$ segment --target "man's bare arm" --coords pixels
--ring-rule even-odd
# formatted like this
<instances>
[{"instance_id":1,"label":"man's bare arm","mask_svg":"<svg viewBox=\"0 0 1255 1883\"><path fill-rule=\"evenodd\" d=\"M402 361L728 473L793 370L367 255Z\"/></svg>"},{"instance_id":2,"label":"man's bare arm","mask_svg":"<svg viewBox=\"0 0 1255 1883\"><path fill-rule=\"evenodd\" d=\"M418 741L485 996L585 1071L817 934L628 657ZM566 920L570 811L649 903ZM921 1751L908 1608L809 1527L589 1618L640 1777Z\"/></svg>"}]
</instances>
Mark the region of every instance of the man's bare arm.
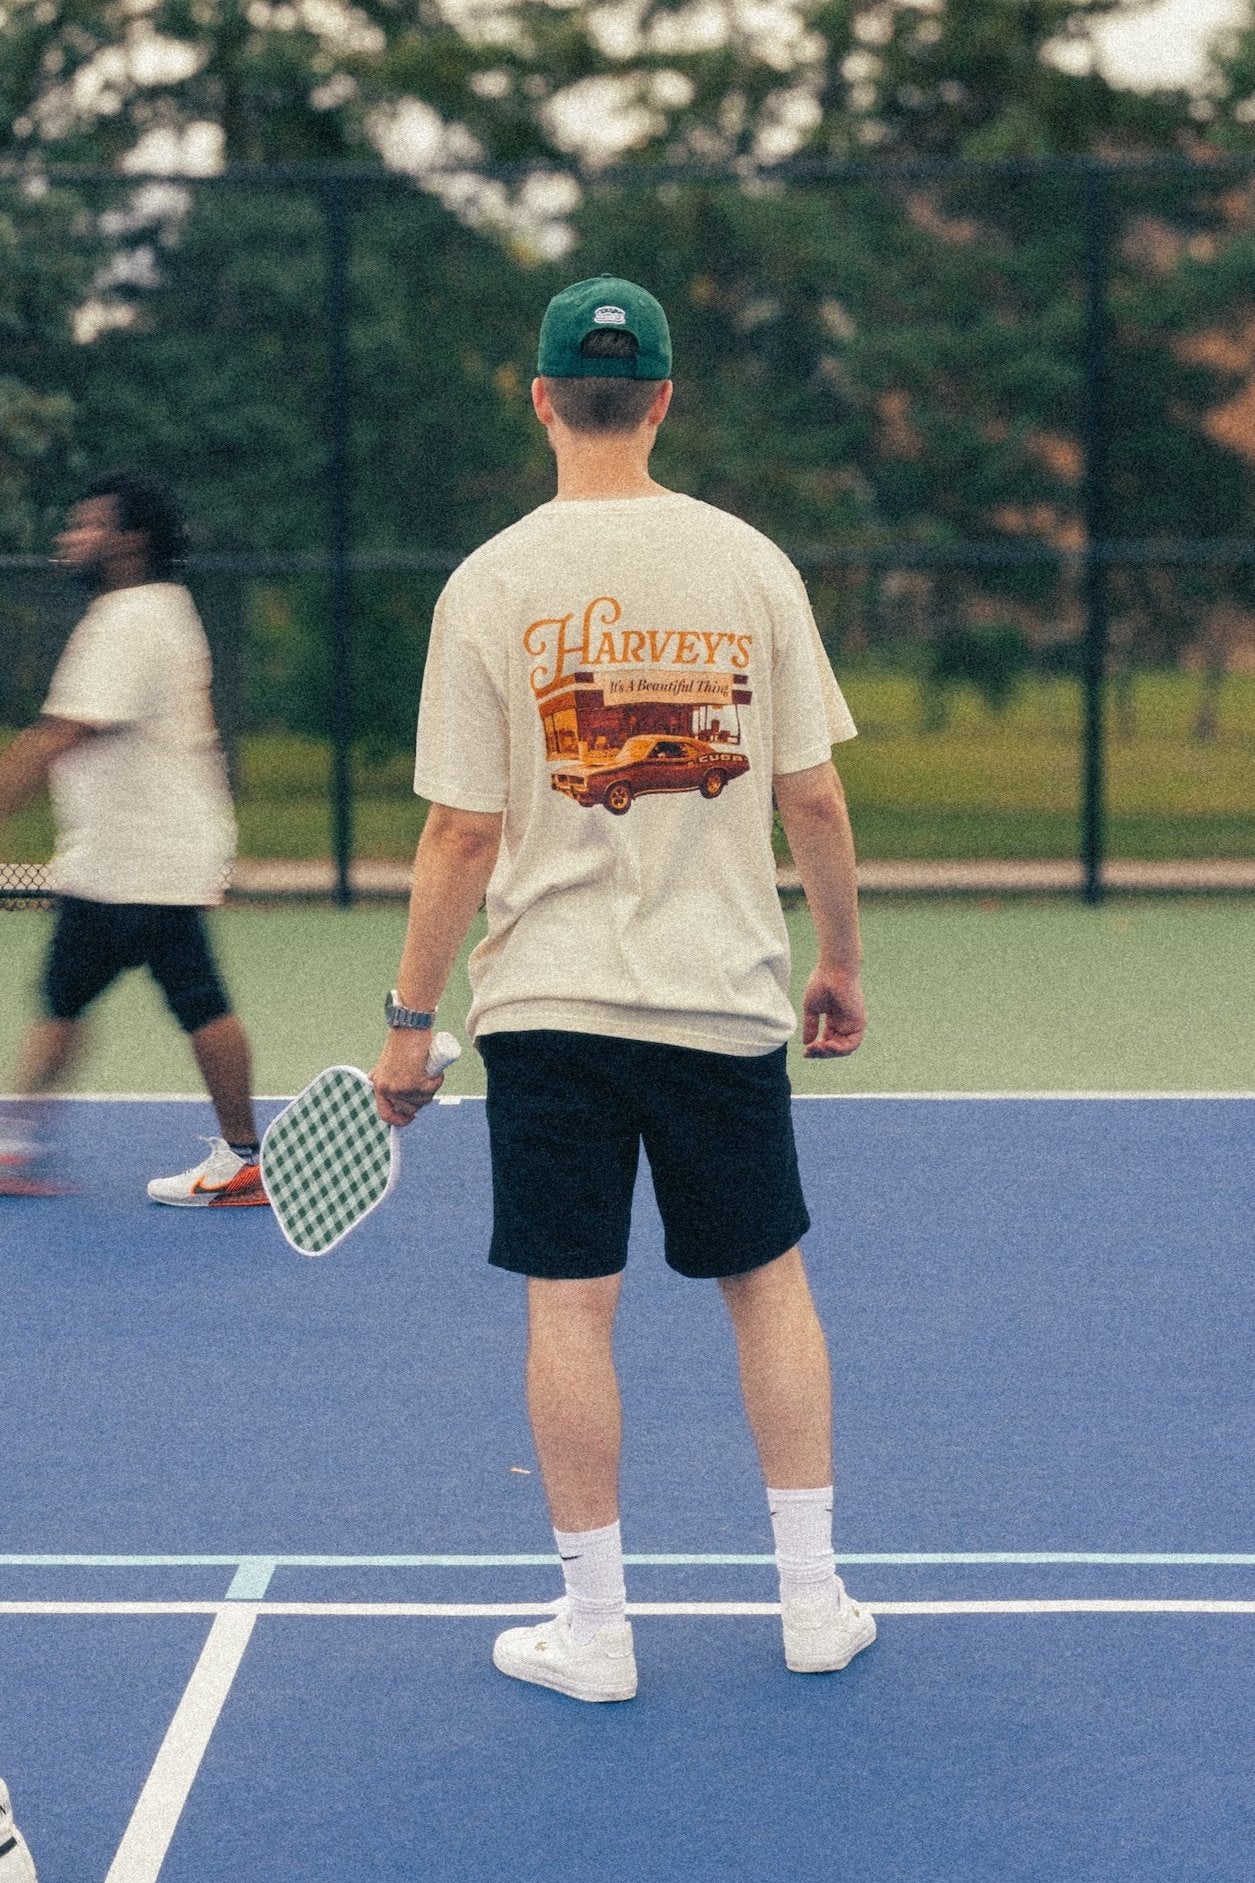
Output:
<instances>
[{"instance_id":1,"label":"man's bare arm","mask_svg":"<svg viewBox=\"0 0 1255 1883\"><path fill-rule=\"evenodd\" d=\"M86 723L44 715L20 734L0 756L0 824L36 795L55 760L94 734L95 729Z\"/></svg>"},{"instance_id":2,"label":"man's bare arm","mask_svg":"<svg viewBox=\"0 0 1255 1883\"><path fill-rule=\"evenodd\" d=\"M435 1011L460 948L482 902L500 847L502 815L461 811L434 803L430 808L416 854L408 923L396 987L404 1005L422 1011ZM389 1124L407 1124L439 1088L440 1080L428 1078L425 1070L431 1032L390 1028L382 1054L372 1074L380 1116Z\"/></svg>"},{"instance_id":3,"label":"man's bare arm","mask_svg":"<svg viewBox=\"0 0 1255 1883\"><path fill-rule=\"evenodd\" d=\"M843 789L835 767L829 762L800 772L778 775L773 782L780 814L818 936L819 958L803 997L803 1046L807 1057L845 1056L858 1048L866 1028L866 1011L859 979L861 956L854 845Z\"/></svg>"}]
</instances>

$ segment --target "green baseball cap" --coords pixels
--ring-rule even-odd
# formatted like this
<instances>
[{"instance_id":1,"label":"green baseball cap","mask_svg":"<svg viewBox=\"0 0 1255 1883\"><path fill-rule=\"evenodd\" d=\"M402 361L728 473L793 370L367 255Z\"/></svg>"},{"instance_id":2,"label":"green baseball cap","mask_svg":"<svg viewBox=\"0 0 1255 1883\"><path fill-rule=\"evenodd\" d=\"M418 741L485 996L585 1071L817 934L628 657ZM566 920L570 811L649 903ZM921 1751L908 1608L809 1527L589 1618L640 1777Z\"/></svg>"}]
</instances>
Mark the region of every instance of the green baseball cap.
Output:
<instances>
[{"instance_id":1,"label":"green baseball cap","mask_svg":"<svg viewBox=\"0 0 1255 1883\"><path fill-rule=\"evenodd\" d=\"M647 380L666 380L670 375L672 359L670 335L664 310L652 294L630 281L608 275L600 275L571 285L550 301L541 326L537 369L541 376L558 378L619 377ZM603 329L629 332L639 345L635 359L612 359L588 357L579 350L588 334Z\"/></svg>"}]
</instances>

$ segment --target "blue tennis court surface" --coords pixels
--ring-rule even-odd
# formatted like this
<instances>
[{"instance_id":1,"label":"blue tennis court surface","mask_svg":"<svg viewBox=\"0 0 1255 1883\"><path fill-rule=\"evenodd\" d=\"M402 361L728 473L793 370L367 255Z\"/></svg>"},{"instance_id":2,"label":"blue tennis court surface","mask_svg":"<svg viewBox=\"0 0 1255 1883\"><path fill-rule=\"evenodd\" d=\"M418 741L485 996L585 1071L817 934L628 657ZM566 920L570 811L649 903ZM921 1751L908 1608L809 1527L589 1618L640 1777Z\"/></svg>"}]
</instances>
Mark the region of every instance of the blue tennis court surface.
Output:
<instances>
[{"instance_id":1,"label":"blue tennis court surface","mask_svg":"<svg viewBox=\"0 0 1255 1883\"><path fill-rule=\"evenodd\" d=\"M1255 1828L1255 1784L1245 1750L1255 1652L1255 1527L1251 1522L1252 1126L1251 1100L798 1100L795 1114L814 1216L807 1260L832 1347L837 1390L838 1546L847 1583L880 1613L880 1640L842 1676L790 1677L780 1655L769 1525L736 1387L732 1342L715 1292L666 1272L654 1210L643 1190L618 1339L627 1422L623 1511L642 1690L630 1707L593 1709L502 1679L487 1658L505 1613L537 1614L560 1588L522 1404L521 1283L485 1266L489 1198L483 1105L435 1106L406 1136L396 1196L332 1257L303 1261L262 1211L172 1213L145 1203L144 1180L192 1162L208 1110L189 1103L67 1101L59 1110L76 1196L5 1203L4 1493L0 1521L0 1762L45 1883L300 1883L620 1876L634 1883L1136 1879L1248 1879Z\"/></svg>"}]
</instances>

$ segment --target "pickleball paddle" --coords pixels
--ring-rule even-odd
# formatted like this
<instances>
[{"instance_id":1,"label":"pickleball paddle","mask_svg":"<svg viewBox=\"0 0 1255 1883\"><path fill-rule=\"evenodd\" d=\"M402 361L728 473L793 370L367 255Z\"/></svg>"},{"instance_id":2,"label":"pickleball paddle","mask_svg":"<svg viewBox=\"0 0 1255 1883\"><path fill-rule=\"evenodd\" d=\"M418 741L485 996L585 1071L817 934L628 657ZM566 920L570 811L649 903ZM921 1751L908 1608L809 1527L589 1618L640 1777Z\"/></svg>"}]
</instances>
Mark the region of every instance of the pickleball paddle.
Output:
<instances>
[{"instance_id":1,"label":"pickleball paddle","mask_svg":"<svg viewBox=\"0 0 1255 1883\"><path fill-rule=\"evenodd\" d=\"M352 1066L333 1066L322 1072L274 1118L263 1136L260 1155L262 1181L284 1238L300 1253L311 1256L328 1254L384 1200L395 1185L399 1169L398 1131L378 1118L373 1087L365 1073ZM460 1057L461 1048L451 1034L441 1032L434 1037L426 1064L429 1075L437 1075Z\"/></svg>"}]
</instances>

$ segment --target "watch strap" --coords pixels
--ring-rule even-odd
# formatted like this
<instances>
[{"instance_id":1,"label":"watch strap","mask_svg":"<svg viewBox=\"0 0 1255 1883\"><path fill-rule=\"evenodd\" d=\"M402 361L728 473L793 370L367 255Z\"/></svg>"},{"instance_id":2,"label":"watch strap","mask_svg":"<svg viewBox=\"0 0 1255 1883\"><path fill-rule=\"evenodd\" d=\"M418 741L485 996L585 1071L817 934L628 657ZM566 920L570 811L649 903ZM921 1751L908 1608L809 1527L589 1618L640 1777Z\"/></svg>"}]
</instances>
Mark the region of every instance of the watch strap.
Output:
<instances>
[{"instance_id":1,"label":"watch strap","mask_svg":"<svg viewBox=\"0 0 1255 1883\"><path fill-rule=\"evenodd\" d=\"M434 1023L436 1013L411 1009L401 1002L398 990L393 988L387 996L384 1011L388 1027L412 1030L430 1030Z\"/></svg>"}]
</instances>

